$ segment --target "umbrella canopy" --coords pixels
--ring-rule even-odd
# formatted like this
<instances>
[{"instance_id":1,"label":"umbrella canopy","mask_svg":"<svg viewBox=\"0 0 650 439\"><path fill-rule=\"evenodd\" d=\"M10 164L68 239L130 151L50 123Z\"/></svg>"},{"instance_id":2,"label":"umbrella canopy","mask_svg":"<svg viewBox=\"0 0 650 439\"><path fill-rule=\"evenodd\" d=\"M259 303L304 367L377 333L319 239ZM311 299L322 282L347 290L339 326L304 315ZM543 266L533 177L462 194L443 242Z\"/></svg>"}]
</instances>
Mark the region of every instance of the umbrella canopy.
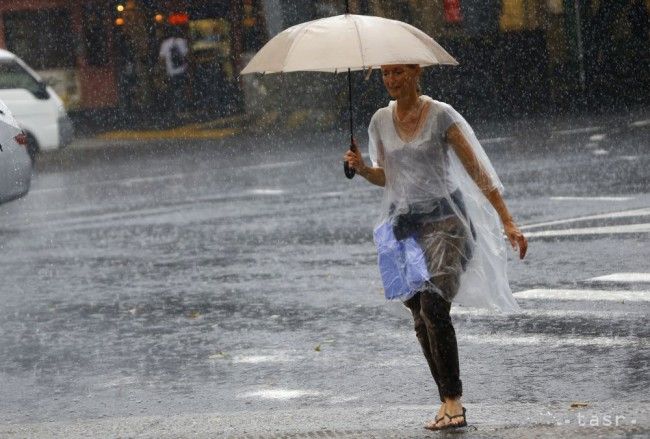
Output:
<instances>
[{"instance_id":1,"label":"umbrella canopy","mask_svg":"<svg viewBox=\"0 0 650 439\"><path fill-rule=\"evenodd\" d=\"M17 121L13 116L11 112L5 104L0 99L0 152L2 149L2 144L9 141L9 139L13 139L18 134L22 133L22 130L19 125Z\"/></svg>"},{"instance_id":2,"label":"umbrella canopy","mask_svg":"<svg viewBox=\"0 0 650 439\"><path fill-rule=\"evenodd\" d=\"M379 17L349 14L315 20L299 24L285 30L274 37L255 55L241 73L271 73L300 71L343 72L376 68L388 64L417 64L421 66L440 65L458 65L457 61L429 36L420 30L404 22Z\"/></svg>"},{"instance_id":3,"label":"umbrella canopy","mask_svg":"<svg viewBox=\"0 0 650 439\"><path fill-rule=\"evenodd\" d=\"M273 73L303 71L326 72L348 72L349 116L351 149L354 150L353 139L352 97L351 71L371 69L390 64L417 64L423 67L433 65L458 65L457 61L429 36L415 27L403 22L379 17L349 14L344 14L303 23L289 28L272 38L251 60L241 73ZM345 162L344 165L345 175L351 179L355 173Z\"/></svg>"}]
</instances>

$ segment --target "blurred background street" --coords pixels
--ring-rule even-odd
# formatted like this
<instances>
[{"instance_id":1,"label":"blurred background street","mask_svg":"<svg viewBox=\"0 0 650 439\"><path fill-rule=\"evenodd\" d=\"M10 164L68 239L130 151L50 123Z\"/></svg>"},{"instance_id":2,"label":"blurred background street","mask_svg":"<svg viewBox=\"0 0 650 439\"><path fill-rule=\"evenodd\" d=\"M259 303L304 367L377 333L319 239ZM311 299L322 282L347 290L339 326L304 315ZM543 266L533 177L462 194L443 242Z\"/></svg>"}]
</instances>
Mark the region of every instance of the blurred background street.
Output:
<instances>
[{"instance_id":1,"label":"blurred background street","mask_svg":"<svg viewBox=\"0 0 650 439\"><path fill-rule=\"evenodd\" d=\"M242 68L273 35L297 23L343 13L345 0L35 0L18 2L0 1L0 45L20 57L60 96L79 134L131 129L164 129L244 114L270 126L306 123L333 128L345 119L346 88L343 79L327 74L299 73L283 76L238 76ZM457 68L426 68L422 87L434 97L451 104L468 117L494 118L579 111L622 111L649 104L650 70L649 14L650 0L358 0L348 0L351 13L383 16L411 23L433 37L460 62ZM356 118L363 125L385 99L378 73L365 82L361 73L355 74ZM173 68L162 60L170 54L162 47L171 35L183 40L188 51L177 61L180 67ZM0 66L0 89L6 89L18 81L15 70Z\"/></svg>"}]
</instances>

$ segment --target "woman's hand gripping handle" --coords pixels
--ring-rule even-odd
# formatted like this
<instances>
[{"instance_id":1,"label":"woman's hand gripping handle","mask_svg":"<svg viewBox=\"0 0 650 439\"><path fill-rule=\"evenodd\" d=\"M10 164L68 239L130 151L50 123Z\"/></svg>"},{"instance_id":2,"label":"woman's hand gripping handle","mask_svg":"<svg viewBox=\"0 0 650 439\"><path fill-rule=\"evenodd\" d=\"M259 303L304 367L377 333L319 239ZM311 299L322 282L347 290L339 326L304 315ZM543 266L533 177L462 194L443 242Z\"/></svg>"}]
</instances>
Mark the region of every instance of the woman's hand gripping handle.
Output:
<instances>
[{"instance_id":1,"label":"woman's hand gripping handle","mask_svg":"<svg viewBox=\"0 0 650 439\"><path fill-rule=\"evenodd\" d=\"M344 160L346 171L346 175L348 178L352 178L356 172L362 174L366 167L365 163L360 152L355 140L353 138L349 149L344 156ZM352 176L347 175L349 170Z\"/></svg>"},{"instance_id":2,"label":"woman's hand gripping handle","mask_svg":"<svg viewBox=\"0 0 650 439\"><path fill-rule=\"evenodd\" d=\"M361 158L358 148L354 139L351 139L351 143L350 148L346 155L346 159L344 162L344 171L345 175L348 179L352 179L355 175L358 168L352 163L356 163L356 160L352 160L348 159L348 156L358 156L360 160Z\"/></svg>"},{"instance_id":3,"label":"woman's hand gripping handle","mask_svg":"<svg viewBox=\"0 0 650 439\"><path fill-rule=\"evenodd\" d=\"M371 183L380 187L384 187L386 183L386 177L383 168L379 167L368 167L365 163L355 141L353 140L350 148L346 153L343 158L346 168L352 170L352 174L357 173ZM346 173L347 178L353 178Z\"/></svg>"}]
</instances>

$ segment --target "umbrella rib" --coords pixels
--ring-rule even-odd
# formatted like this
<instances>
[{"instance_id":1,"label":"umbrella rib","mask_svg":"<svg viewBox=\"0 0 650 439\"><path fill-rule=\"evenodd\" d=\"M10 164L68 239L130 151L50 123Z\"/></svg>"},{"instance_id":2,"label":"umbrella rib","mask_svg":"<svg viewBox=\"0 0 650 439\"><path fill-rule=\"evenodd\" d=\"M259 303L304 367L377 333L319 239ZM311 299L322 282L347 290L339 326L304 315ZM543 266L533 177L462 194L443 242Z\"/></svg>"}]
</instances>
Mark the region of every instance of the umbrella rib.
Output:
<instances>
[{"instance_id":1,"label":"umbrella rib","mask_svg":"<svg viewBox=\"0 0 650 439\"><path fill-rule=\"evenodd\" d=\"M308 26L304 26L302 30L301 28L300 34L296 36L296 37L293 41L289 49L285 58L285 60L289 60L292 51L300 38L302 38L307 31L308 30ZM284 71L284 67L283 69L280 71Z\"/></svg>"},{"instance_id":2,"label":"umbrella rib","mask_svg":"<svg viewBox=\"0 0 650 439\"><path fill-rule=\"evenodd\" d=\"M358 28L356 21L353 19L352 21L354 25L355 30L357 34L359 43L360 53L362 68L365 67L365 61L364 57L363 46L361 38L361 35Z\"/></svg>"}]
</instances>

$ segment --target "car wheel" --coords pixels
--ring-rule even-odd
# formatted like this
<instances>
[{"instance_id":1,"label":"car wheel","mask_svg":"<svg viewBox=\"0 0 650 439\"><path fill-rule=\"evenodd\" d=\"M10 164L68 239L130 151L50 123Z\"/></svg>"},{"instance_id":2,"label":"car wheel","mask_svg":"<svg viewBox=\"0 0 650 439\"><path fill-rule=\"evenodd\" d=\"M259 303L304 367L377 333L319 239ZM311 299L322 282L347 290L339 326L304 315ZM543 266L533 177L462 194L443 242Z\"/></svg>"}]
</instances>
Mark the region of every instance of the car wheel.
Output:
<instances>
[{"instance_id":1,"label":"car wheel","mask_svg":"<svg viewBox=\"0 0 650 439\"><path fill-rule=\"evenodd\" d=\"M39 152L39 148L37 140L31 134L27 134L27 143L26 147L27 151L33 165L35 162L37 153Z\"/></svg>"}]
</instances>

